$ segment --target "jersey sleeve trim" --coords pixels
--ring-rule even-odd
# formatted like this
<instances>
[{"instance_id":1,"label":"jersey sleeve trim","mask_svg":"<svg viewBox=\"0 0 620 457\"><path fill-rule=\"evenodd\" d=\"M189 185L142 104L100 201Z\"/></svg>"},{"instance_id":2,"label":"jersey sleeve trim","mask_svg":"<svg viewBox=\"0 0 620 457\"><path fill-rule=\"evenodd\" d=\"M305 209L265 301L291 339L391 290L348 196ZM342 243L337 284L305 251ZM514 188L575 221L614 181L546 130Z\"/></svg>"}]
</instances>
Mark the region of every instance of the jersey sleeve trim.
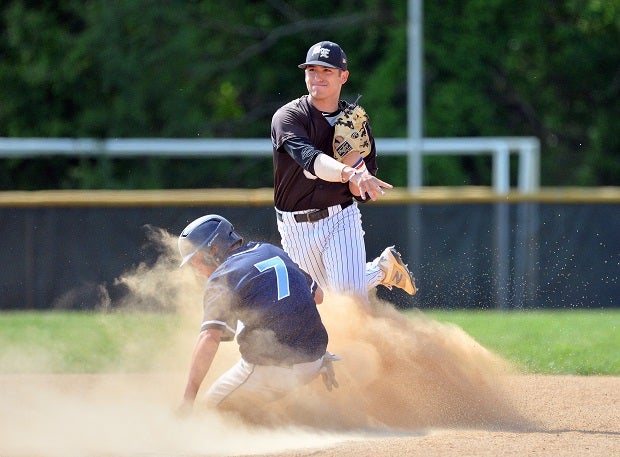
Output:
<instances>
[{"instance_id":1,"label":"jersey sleeve trim","mask_svg":"<svg viewBox=\"0 0 620 457\"><path fill-rule=\"evenodd\" d=\"M207 329L215 329L222 330L222 334L221 341L231 341L235 337L236 330L229 326L226 322L217 320L209 320L203 322L200 330L203 331Z\"/></svg>"}]
</instances>

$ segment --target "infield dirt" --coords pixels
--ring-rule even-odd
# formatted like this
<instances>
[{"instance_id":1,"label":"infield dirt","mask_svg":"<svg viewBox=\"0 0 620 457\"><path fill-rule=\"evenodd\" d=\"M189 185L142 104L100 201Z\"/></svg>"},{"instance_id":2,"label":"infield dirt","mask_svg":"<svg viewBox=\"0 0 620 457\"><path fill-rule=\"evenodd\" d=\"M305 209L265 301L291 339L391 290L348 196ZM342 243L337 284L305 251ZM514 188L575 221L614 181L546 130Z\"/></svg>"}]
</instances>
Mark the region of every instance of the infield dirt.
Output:
<instances>
[{"instance_id":1,"label":"infield dirt","mask_svg":"<svg viewBox=\"0 0 620 457\"><path fill-rule=\"evenodd\" d=\"M333 297L320 308L330 335L330 349L344 359L335 364L340 388L327 393L319 379L268 409L242 408L235 412L217 413L198 407L192 417L180 418L174 413L186 380L182 367L188 363L192 342L186 335L177 342L163 342L153 365L160 368L149 373L79 374L20 374L0 376L0 453L1 457L112 456L225 456L238 455L326 456L497 456L547 455L552 456L611 456L620 454L620 377L537 376L520 374L457 327L428 320L423 314L409 319L379 301L369 307ZM219 354L206 385L239 356L230 344Z\"/></svg>"}]
</instances>

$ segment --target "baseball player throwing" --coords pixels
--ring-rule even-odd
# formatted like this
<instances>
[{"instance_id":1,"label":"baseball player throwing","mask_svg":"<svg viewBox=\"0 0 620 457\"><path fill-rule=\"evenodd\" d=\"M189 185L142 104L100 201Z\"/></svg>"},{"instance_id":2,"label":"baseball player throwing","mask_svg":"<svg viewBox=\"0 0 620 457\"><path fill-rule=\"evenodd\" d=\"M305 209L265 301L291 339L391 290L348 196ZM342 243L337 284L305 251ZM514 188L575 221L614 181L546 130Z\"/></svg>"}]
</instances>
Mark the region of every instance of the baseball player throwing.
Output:
<instances>
[{"instance_id":1,"label":"baseball player throwing","mask_svg":"<svg viewBox=\"0 0 620 457\"><path fill-rule=\"evenodd\" d=\"M358 202L378 198L392 185L377 178L376 148L365 111L358 105L340 100L341 89L348 79L349 73L345 53L337 43L322 41L309 48L305 62L298 66L304 70L308 94L292 101L278 109L272 119L271 132L274 162L274 195L277 224L284 250L325 289L367 298L369 290L380 284L390 288L397 286L412 295L416 293L415 283L411 274L394 247L388 247L374 261L367 263L364 236Z\"/></svg>"},{"instance_id":2,"label":"baseball player throwing","mask_svg":"<svg viewBox=\"0 0 620 457\"><path fill-rule=\"evenodd\" d=\"M274 400L321 375L328 389L337 387L331 362L339 358L326 351L328 336L315 304L322 302L322 291L308 274L300 269L282 249L267 243L253 242L245 243L228 220L218 215L206 215L190 223L179 236L178 244L182 259L181 266L188 264L198 274L207 278L204 296L204 315L199 335L194 350L181 408L182 414L191 411L199 389L210 367L221 341L230 341L236 336L238 320L243 326L237 336L241 359L211 386L206 395L207 403L212 406L233 406L238 402L255 404Z\"/></svg>"}]
</instances>

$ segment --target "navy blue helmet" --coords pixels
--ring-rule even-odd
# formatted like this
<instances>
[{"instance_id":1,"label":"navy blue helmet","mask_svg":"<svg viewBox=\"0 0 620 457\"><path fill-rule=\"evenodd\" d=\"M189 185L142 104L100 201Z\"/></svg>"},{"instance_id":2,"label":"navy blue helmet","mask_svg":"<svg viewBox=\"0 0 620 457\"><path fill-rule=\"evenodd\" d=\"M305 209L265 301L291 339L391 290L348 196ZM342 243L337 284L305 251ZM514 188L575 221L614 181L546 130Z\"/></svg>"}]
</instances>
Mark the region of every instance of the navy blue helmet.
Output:
<instances>
[{"instance_id":1,"label":"navy blue helmet","mask_svg":"<svg viewBox=\"0 0 620 457\"><path fill-rule=\"evenodd\" d=\"M180 266L184 265L196 254L202 251L203 258L206 264L219 265L225 260L232 247L243 242L243 238L235 231L233 226L227 219L218 215L212 214L200 217L189 224L182 232L178 240L178 245L180 253L183 259Z\"/></svg>"}]
</instances>

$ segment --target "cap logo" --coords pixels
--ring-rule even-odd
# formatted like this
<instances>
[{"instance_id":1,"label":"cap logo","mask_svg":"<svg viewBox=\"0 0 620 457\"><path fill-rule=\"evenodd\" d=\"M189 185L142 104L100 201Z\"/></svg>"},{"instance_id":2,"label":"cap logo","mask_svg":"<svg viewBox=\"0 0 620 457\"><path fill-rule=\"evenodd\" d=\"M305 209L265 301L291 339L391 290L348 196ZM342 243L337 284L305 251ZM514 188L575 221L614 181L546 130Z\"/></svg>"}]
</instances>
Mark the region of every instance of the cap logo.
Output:
<instances>
[{"instance_id":1,"label":"cap logo","mask_svg":"<svg viewBox=\"0 0 620 457\"><path fill-rule=\"evenodd\" d=\"M312 55L314 55L318 54L320 58L329 59L329 57L330 49L328 48L320 47L322 46L318 45L313 48Z\"/></svg>"}]
</instances>

